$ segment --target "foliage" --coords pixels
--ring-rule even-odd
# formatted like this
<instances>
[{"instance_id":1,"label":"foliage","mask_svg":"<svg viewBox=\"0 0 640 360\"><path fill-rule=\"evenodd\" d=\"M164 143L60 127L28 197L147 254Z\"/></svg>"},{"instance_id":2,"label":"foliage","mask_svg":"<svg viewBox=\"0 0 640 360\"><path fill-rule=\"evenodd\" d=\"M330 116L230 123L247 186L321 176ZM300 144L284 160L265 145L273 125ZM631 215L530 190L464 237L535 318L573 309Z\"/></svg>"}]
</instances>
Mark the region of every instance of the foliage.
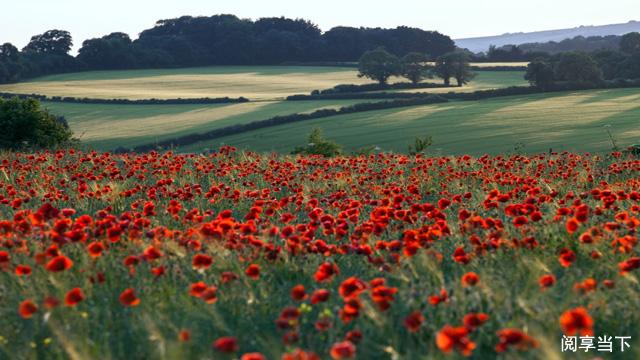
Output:
<instances>
[{"instance_id":1,"label":"foliage","mask_svg":"<svg viewBox=\"0 0 640 360\"><path fill-rule=\"evenodd\" d=\"M153 28L142 31L137 39L132 41L127 34L116 32L105 36L84 41L77 57L68 56L72 43L71 35L67 31L53 30L34 36L17 59L12 60L10 70L6 60L0 59L0 83L6 83L48 74L63 73L68 71L182 67L214 65L270 65L291 62L311 62L322 63L355 62L368 50L384 45L395 56L403 56L411 52L429 53L437 56L455 49L454 43L449 37L436 32L406 27L399 27L394 29L337 27L323 33L310 21L301 19L275 18L262 18L254 21L230 15L217 15L208 17L196 17L186 16L158 21Z\"/></svg>"},{"instance_id":2,"label":"foliage","mask_svg":"<svg viewBox=\"0 0 640 360\"><path fill-rule=\"evenodd\" d=\"M624 53L631 55L636 55L640 54L640 33L637 32L633 33L628 33L621 37L620 42L620 50Z\"/></svg>"},{"instance_id":3,"label":"foliage","mask_svg":"<svg viewBox=\"0 0 640 360\"><path fill-rule=\"evenodd\" d=\"M462 51L455 51L443 55L437 59L434 70L435 74L439 77L443 79L445 85L450 85L450 78L456 79L457 85L460 86L466 84L473 79L476 75L472 70L469 61L469 54Z\"/></svg>"},{"instance_id":4,"label":"foliage","mask_svg":"<svg viewBox=\"0 0 640 360\"><path fill-rule=\"evenodd\" d=\"M52 148L70 144L72 140L72 133L69 129L66 121L51 114L46 110L41 108L40 103L34 99L23 99L15 98L7 100L0 99L0 128L3 130L0 133L0 148L14 150L28 148Z\"/></svg>"},{"instance_id":5,"label":"foliage","mask_svg":"<svg viewBox=\"0 0 640 360\"><path fill-rule=\"evenodd\" d=\"M386 84L388 79L392 76L396 76L400 74L402 70L402 65L398 57L389 53L383 48L377 48L377 49L369 51L363 54L359 60L359 64L358 68L359 72L358 77L366 77L376 81L381 85Z\"/></svg>"},{"instance_id":6,"label":"foliage","mask_svg":"<svg viewBox=\"0 0 640 360\"><path fill-rule=\"evenodd\" d=\"M420 83L423 79L431 76L429 71L431 67L427 64L428 56L421 53L413 52L404 56L401 60L402 68L401 75L411 81L411 83L416 84Z\"/></svg>"},{"instance_id":7,"label":"foliage","mask_svg":"<svg viewBox=\"0 0 640 360\"><path fill-rule=\"evenodd\" d=\"M602 81L602 72L592 57L585 53L577 52L569 52L561 55L561 56L555 68L555 75L558 80L580 83L598 83Z\"/></svg>"},{"instance_id":8,"label":"foliage","mask_svg":"<svg viewBox=\"0 0 640 360\"><path fill-rule=\"evenodd\" d=\"M408 151L410 155L415 155L424 153L427 149L429 147L432 145L432 137L430 136L424 136L422 137L417 137L414 139L414 143L409 145L408 147Z\"/></svg>"},{"instance_id":9,"label":"foliage","mask_svg":"<svg viewBox=\"0 0 640 360\"><path fill-rule=\"evenodd\" d=\"M319 128L314 128L308 136L307 141L307 145L302 147L298 147L293 150L292 154L315 155L321 155L327 157L333 157L342 154L342 146L330 140L324 138L322 134L322 130Z\"/></svg>"},{"instance_id":10,"label":"foliage","mask_svg":"<svg viewBox=\"0 0 640 360\"><path fill-rule=\"evenodd\" d=\"M527 66L527 70L525 76L525 80L529 81L531 85L539 88L542 90L546 90L553 86L554 80L554 71L551 65L550 65L545 61L539 59L534 61L533 61Z\"/></svg>"}]
</instances>

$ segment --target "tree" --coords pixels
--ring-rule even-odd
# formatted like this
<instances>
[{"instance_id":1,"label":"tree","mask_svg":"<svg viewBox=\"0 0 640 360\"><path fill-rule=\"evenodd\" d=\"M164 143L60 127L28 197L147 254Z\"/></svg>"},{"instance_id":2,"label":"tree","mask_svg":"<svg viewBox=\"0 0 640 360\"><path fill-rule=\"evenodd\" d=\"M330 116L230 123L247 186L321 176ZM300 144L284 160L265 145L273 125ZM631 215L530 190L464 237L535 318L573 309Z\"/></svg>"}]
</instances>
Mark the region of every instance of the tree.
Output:
<instances>
[{"instance_id":1,"label":"tree","mask_svg":"<svg viewBox=\"0 0 640 360\"><path fill-rule=\"evenodd\" d=\"M555 79L580 83L598 83L602 81L602 73L594 59L586 53L578 52L570 52L562 54L558 63L555 69Z\"/></svg>"},{"instance_id":2,"label":"tree","mask_svg":"<svg viewBox=\"0 0 640 360\"><path fill-rule=\"evenodd\" d=\"M127 34L116 32L100 38L87 40L83 42L83 46L79 51L78 58L83 64L91 69L109 70L110 69L127 69L135 66L135 61L132 49L132 42Z\"/></svg>"},{"instance_id":3,"label":"tree","mask_svg":"<svg viewBox=\"0 0 640 360\"><path fill-rule=\"evenodd\" d=\"M620 42L620 50L625 53L632 55L640 54L640 33L636 32L632 32L634 33L629 33L621 37Z\"/></svg>"},{"instance_id":4,"label":"tree","mask_svg":"<svg viewBox=\"0 0 640 360\"><path fill-rule=\"evenodd\" d=\"M0 148L14 150L28 148L48 148L70 144L72 141L72 133L63 119L50 114L47 110L43 109L38 101L34 99L24 99L14 98L9 100L0 99L0 126L3 130L0 134Z\"/></svg>"},{"instance_id":5,"label":"tree","mask_svg":"<svg viewBox=\"0 0 640 360\"><path fill-rule=\"evenodd\" d=\"M539 59L533 61L527 66L527 70L524 78L533 86L535 86L543 90L547 90L553 85L554 81L554 73L553 68L550 64L543 60Z\"/></svg>"},{"instance_id":6,"label":"tree","mask_svg":"<svg viewBox=\"0 0 640 360\"><path fill-rule=\"evenodd\" d=\"M365 52L360 59L358 68L359 72L358 77L366 77L379 82L381 85L386 84L387 80L392 76L399 75L401 71L401 65L400 60L396 56L389 53L383 48L378 48L374 50Z\"/></svg>"},{"instance_id":7,"label":"tree","mask_svg":"<svg viewBox=\"0 0 640 360\"><path fill-rule=\"evenodd\" d=\"M428 57L424 54L415 52L411 52L404 56L401 61L402 63L402 76L408 79L414 84L418 84L424 78L429 76L428 72L429 68L428 63L427 65Z\"/></svg>"},{"instance_id":8,"label":"tree","mask_svg":"<svg viewBox=\"0 0 640 360\"><path fill-rule=\"evenodd\" d=\"M27 46L22 50L25 52L43 54L65 55L69 53L73 44L72 42L72 38L69 32L61 30L50 30L42 34L33 36Z\"/></svg>"},{"instance_id":9,"label":"tree","mask_svg":"<svg viewBox=\"0 0 640 360\"><path fill-rule=\"evenodd\" d=\"M466 52L458 51L454 51L443 55L437 59L435 67L435 72L437 76L443 79L446 86L450 85L450 78L455 78L458 86L462 86L472 80L476 74L471 69L469 62L469 56Z\"/></svg>"}]
</instances>

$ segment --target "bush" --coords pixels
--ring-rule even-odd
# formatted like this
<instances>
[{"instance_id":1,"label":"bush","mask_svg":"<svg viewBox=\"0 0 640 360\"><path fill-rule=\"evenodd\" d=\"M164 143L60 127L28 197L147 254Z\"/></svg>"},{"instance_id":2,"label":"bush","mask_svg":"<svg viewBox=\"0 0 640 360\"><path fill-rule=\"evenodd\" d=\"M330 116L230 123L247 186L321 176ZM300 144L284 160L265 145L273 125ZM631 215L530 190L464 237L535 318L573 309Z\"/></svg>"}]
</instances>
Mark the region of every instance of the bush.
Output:
<instances>
[{"instance_id":1,"label":"bush","mask_svg":"<svg viewBox=\"0 0 640 360\"><path fill-rule=\"evenodd\" d=\"M330 140L328 140L323 137L321 129L317 128L314 128L308 137L308 143L306 146L300 147L295 148L292 152L292 154L317 155L321 155L327 157L331 157L336 156L342 154L342 147L338 144Z\"/></svg>"},{"instance_id":2,"label":"bush","mask_svg":"<svg viewBox=\"0 0 640 360\"><path fill-rule=\"evenodd\" d=\"M410 144L408 147L409 154L412 155L416 155L424 152L426 149L432 145L432 137L430 136L426 136L422 137L416 137L414 141L414 144Z\"/></svg>"},{"instance_id":3,"label":"bush","mask_svg":"<svg viewBox=\"0 0 640 360\"><path fill-rule=\"evenodd\" d=\"M72 133L68 126L63 118L59 118L51 114L45 109L43 109L38 101L34 99L24 99L15 98L8 100L0 99L0 127L2 131L0 134L0 148L14 150L18 149L39 148L49 148L67 145L72 142Z\"/></svg>"}]
</instances>

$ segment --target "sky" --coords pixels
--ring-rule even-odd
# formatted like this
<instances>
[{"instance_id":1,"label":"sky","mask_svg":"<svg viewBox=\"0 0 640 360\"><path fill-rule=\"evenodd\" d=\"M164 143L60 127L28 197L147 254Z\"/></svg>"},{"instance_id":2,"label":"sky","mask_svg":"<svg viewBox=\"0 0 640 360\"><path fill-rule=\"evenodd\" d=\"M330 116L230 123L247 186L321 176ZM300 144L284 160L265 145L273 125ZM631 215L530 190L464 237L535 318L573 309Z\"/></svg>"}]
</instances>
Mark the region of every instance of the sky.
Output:
<instances>
[{"instance_id":1,"label":"sky","mask_svg":"<svg viewBox=\"0 0 640 360\"><path fill-rule=\"evenodd\" d=\"M455 38L497 35L509 32L523 32L566 28L584 25L601 25L626 22L630 20L640 20L640 2L636 0L442 0L254 0L99 0L2 0L0 15L0 43L10 42L22 49L32 36L54 28L70 31L74 39L74 50L78 49L84 40L105 35L117 31L126 32L134 39L142 30L152 27L157 20L179 17L183 15L206 16L217 14L233 14L239 17L255 19L262 17L282 16L308 19L315 23L324 31L336 26L394 27L403 25L438 31Z\"/></svg>"}]
</instances>

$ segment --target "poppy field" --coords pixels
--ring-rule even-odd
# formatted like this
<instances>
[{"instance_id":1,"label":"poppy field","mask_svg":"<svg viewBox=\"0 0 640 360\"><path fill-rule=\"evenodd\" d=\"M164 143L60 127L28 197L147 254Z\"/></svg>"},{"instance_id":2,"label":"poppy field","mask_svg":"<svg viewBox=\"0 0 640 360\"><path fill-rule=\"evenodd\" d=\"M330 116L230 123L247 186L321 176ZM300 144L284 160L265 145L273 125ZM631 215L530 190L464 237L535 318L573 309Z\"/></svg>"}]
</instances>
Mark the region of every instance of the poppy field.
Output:
<instances>
[{"instance_id":1,"label":"poppy field","mask_svg":"<svg viewBox=\"0 0 640 360\"><path fill-rule=\"evenodd\" d=\"M119 155L69 150L32 153L2 153L0 162L0 358L23 359L347 359L516 358L539 359L582 358L638 358L639 289L635 270L640 267L636 229L640 224L640 160L625 153L599 154L549 153L536 155L460 156L435 157L382 154L330 158L251 153L224 146L208 155L157 153ZM621 349L616 342L611 353L581 350L568 354L561 351L562 336L604 336L630 336L629 347Z\"/></svg>"}]
</instances>

